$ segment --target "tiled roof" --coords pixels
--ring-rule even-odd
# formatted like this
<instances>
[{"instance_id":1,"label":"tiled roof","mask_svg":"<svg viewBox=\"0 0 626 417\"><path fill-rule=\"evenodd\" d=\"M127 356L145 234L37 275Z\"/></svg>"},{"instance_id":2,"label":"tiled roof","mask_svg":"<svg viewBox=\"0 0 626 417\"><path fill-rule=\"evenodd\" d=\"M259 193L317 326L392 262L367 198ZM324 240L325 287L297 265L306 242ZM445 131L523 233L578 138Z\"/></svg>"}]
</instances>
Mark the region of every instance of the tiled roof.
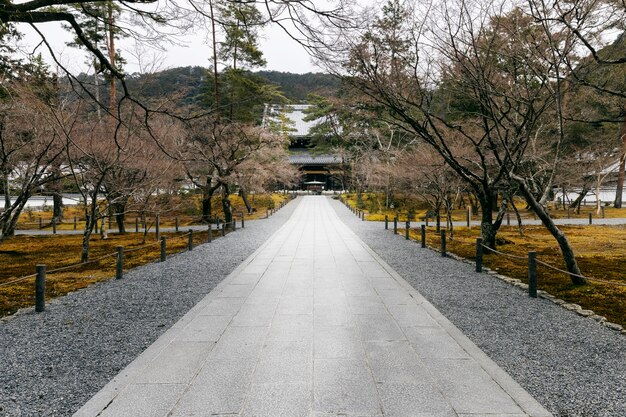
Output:
<instances>
[{"instance_id":1,"label":"tiled roof","mask_svg":"<svg viewBox=\"0 0 626 417\"><path fill-rule=\"evenodd\" d=\"M341 164L342 160L339 156L333 155L324 154L320 155L312 155L307 152L299 152L289 155L289 161L291 164L302 165L324 165Z\"/></svg>"},{"instance_id":2,"label":"tiled roof","mask_svg":"<svg viewBox=\"0 0 626 417\"><path fill-rule=\"evenodd\" d=\"M268 113L270 118L272 118L281 111L285 111L285 115L290 121L288 128L290 130L289 135L299 137L308 136L311 128L320 122L316 121L305 121L306 114L304 112L310 105L303 104L301 105L290 105L271 107Z\"/></svg>"}]
</instances>

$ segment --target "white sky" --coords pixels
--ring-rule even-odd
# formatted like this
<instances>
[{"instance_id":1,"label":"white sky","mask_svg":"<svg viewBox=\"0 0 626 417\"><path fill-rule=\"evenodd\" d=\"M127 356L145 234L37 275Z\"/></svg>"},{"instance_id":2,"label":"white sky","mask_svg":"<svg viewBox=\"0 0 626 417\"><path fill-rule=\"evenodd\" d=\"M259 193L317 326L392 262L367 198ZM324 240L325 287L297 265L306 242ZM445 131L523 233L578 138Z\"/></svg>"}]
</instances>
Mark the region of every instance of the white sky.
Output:
<instances>
[{"instance_id":1,"label":"white sky","mask_svg":"<svg viewBox=\"0 0 626 417\"><path fill-rule=\"evenodd\" d=\"M206 67L210 64L211 49L202 34L199 34L182 39L183 46L179 45L165 46L166 51L160 51L145 45L138 47L128 41L119 45L127 62L125 69L125 73L158 71L170 68L196 65ZM309 56L301 45L292 39L278 27L272 26L264 29L260 37L260 42L267 64L263 69L295 73L318 72L321 71L313 65ZM69 66L72 71L86 71L86 51L66 46L71 39L67 31L61 28L58 24L52 23L38 26L39 30L45 34L58 57L64 66ZM24 25L19 28L27 35L21 43L22 50L30 53L39 42L40 38L29 26ZM54 66L45 47L41 45L38 49L54 69Z\"/></svg>"}]
</instances>

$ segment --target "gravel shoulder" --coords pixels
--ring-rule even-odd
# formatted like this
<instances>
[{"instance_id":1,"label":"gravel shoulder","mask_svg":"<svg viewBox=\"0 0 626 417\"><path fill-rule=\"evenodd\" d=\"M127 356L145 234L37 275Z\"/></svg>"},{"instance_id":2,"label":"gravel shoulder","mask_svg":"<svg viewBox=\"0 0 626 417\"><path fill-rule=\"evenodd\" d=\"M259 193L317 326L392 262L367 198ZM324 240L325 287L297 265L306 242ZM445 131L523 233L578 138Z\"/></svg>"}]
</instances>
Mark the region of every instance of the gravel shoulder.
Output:
<instances>
[{"instance_id":1,"label":"gravel shoulder","mask_svg":"<svg viewBox=\"0 0 626 417\"><path fill-rule=\"evenodd\" d=\"M291 215L300 200L294 200L268 220L246 221L246 227L213 242L196 247L193 251L171 256L165 263L153 263L126 272L123 280L111 280L102 282L50 302L43 314L35 314L32 309L23 310L16 315L0 322L0 417L70 416L114 377L121 370L177 321L274 233Z\"/></svg>"},{"instance_id":2,"label":"gravel shoulder","mask_svg":"<svg viewBox=\"0 0 626 417\"><path fill-rule=\"evenodd\" d=\"M395 235L378 222L363 222L351 213L337 200L332 205L341 219L367 244L524 388L557 417L609 417L626 416L626 337L604 327L592 320L568 311L545 299L530 299L524 291L487 274L474 272L473 266L448 258L442 258L438 252L421 248L415 241L406 241L403 236Z\"/></svg>"}]
</instances>

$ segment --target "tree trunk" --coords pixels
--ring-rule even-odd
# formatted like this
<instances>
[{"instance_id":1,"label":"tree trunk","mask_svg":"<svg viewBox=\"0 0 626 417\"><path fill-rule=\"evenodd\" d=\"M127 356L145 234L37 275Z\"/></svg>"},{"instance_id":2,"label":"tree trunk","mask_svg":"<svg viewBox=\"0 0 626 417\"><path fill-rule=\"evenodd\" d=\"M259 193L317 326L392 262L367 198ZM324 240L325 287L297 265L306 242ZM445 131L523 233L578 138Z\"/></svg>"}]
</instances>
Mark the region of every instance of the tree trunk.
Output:
<instances>
[{"instance_id":1,"label":"tree trunk","mask_svg":"<svg viewBox=\"0 0 626 417\"><path fill-rule=\"evenodd\" d=\"M588 186L584 186L581 192L577 198L570 204L570 208L575 208L580 209L581 204L583 200L586 196L590 189Z\"/></svg>"},{"instance_id":2,"label":"tree trunk","mask_svg":"<svg viewBox=\"0 0 626 417\"><path fill-rule=\"evenodd\" d=\"M564 262L565 262L568 272L576 275L570 275L573 284L578 285L586 284L586 279L581 277L581 273L576 261L573 249L564 233L559 229L543 206L542 207L529 190L525 181L521 178L513 178L519 183L519 189L526 201L529 207L535 212L546 228L550 232L557 242L560 248Z\"/></svg>"},{"instance_id":3,"label":"tree trunk","mask_svg":"<svg viewBox=\"0 0 626 417\"><path fill-rule=\"evenodd\" d=\"M114 215L118 229L119 234L126 234L125 225L125 220L126 202L118 202L113 205L114 211Z\"/></svg>"},{"instance_id":4,"label":"tree trunk","mask_svg":"<svg viewBox=\"0 0 626 417\"><path fill-rule=\"evenodd\" d=\"M232 228L231 222L233 217L232 214L232 208L231 203L229 199L229 195L230 193L228 184L222 184L222 206L224 214L224 220L227 225Z\"/></svg>"},{"instance_id":5,"label":"tree trunk","mask_svg":"<svg viewBox=\"0 0 626 417\"><path fill-rule=\"evenodd\" d=\"M493 204L493 197L491 193L476 197L480 203L482 213L481 214L481 235L484 245L492 249L496 249L496 242L495 242L497 231L494 227L493 220L493 214L492 210Z\"/></svg>"},{"instance_id":6,"label":"tree trunk","mask_svg":"<svg viewBox=\"0 0 626 417\"><path fill-rule=\"evenodd\" d=\"M622 142L622 152L621 152L617 186L616 191L616 196L614 204L615 208L622 208L622 199L624 183L625 176L626 160L626 117L625 117L620 130L620 138ZM626 111L626 107L624 110Z\"/></svg>"},{"instance_id":7,"label":"tree trunk","mask_svg":"<svg viewBox=\"0 0 626 417\"><path fill-rule=\"evenodd\" d=\"M62 193L58 192L53 193L53 218L57 223L57 224L62 222L63 218L63 207L64 209Z\"/></svg>"},{"instance_id":8,"label":"tree trunk","mask_svg":"<svg viewBox=\"0 0 626 417\"><path fill-rule=\"evenodd\" d=\"M248 214L251 214L252 212L252 207L250 203L248 198L247 193L243 187L240 187L240 189L239 193L246 207Z\"/></svg>"}]
</instances>

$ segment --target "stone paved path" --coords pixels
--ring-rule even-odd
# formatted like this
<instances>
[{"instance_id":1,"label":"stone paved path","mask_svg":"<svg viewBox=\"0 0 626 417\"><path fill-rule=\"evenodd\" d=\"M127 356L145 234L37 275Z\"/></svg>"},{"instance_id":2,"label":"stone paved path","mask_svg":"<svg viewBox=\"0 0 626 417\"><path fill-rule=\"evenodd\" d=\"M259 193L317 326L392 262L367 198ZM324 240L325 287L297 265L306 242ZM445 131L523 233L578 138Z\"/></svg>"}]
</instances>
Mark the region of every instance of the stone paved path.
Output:
<instances>
[{"instance_id":1,"label":"stone paved path","mask_svg":"<svg viewBox=\"0 0 626 417\"><path fill-rule=\"evenodd\" d=\"M526 416L550 416L544 409L352 233L337 217L325 197L305 197L289 221L263 246L74 415L79 416L151 417L214 416L320 417L341 416L379 417Z\"/></svg>"}]
</instances>

